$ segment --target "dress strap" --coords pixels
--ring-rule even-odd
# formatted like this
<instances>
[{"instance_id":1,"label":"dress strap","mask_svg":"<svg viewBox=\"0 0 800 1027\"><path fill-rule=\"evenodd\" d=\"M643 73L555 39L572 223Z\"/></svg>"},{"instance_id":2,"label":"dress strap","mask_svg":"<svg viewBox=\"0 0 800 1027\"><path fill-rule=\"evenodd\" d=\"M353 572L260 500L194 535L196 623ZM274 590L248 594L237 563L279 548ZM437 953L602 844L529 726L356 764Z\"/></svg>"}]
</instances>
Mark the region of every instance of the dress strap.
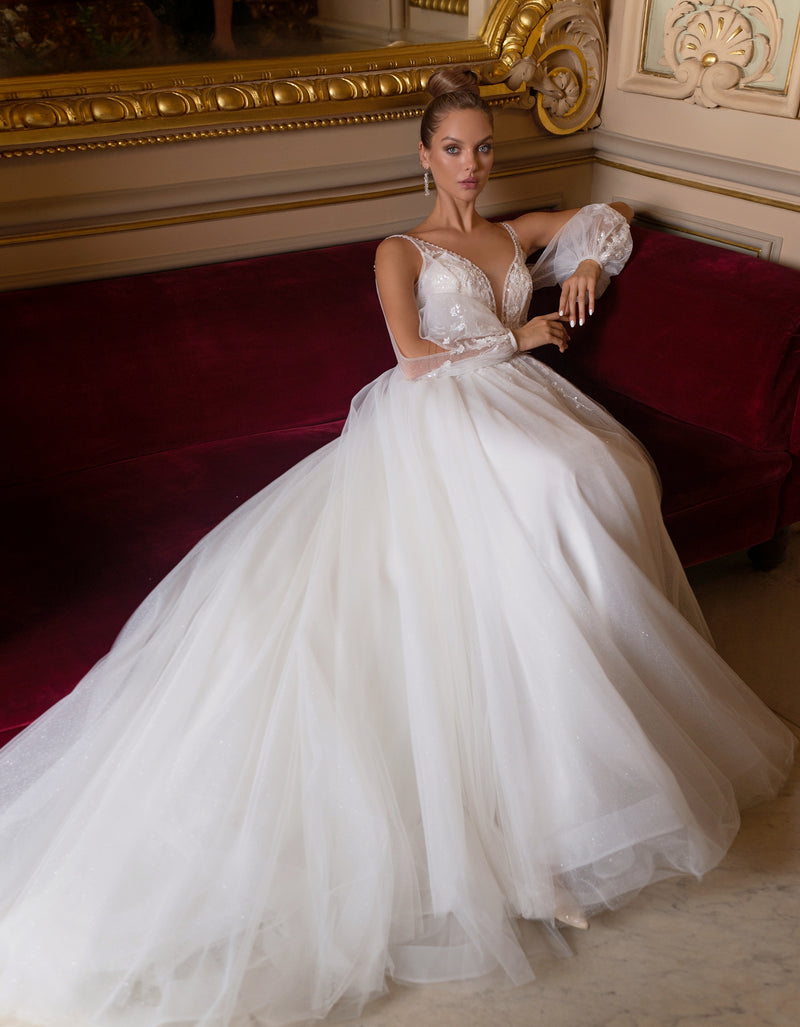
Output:
<instances>
[{"instance_id":1,"label":"dress strap","mask_svg":"<svg viewBox=\"0 0 800 1027\"><path fill-rule=\"evenodd\" d=\"M517 256L524 264L527 260L527 256L524 251L519 240L517 233L510 223L504 222L499 223L509 234L514 244Z\"/></svg>"},{"instance_id":2,"label":"dress strap","mask_svg":"<svg viewBox=\"0 0 800 1027\"><path fill-rule=\"evenodd\" d=\"M437 249L443 249L435 244L426 243L426 241L404 233L396 233L385 238L400 238L405 239L413 243L415 247L421 254L425 255L426 251L425 247L432 246Z\"/></svg>"}]
</instances>

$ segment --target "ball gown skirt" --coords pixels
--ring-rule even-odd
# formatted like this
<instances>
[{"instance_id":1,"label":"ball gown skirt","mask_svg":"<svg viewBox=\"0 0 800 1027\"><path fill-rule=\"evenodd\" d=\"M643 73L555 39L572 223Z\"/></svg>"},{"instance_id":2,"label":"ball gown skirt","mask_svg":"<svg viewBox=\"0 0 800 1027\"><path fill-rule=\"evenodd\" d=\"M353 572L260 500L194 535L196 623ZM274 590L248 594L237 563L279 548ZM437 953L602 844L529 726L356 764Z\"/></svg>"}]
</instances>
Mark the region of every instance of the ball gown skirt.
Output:
<instances>
[{"instance_id":1,"label":"ball gown skirt","mask_svg":"<svg viewBox=\"0 0 800 1027\"><path fill-rule=\"evenodd\" d=\"M607 414L534 358L520 357L458 377L410 383L394 368L356 396L343 437L313 454L237 511L201 542L146 600L109 654L70 695L3 750L0 1013L42 1027L159 1027L279 1024L356 1009L384 988L385 975L413 982L471 977L500 966L515 983L532 977L512 923L518 917L553 921L555 883L562 882L588 913L615 906L648 883L674 873L701 875L720 860L738 828L738 807L775 793L791 756L791 736L718 657L661 522L657 478L637 442Z\"/></svg>"}]
</instances>

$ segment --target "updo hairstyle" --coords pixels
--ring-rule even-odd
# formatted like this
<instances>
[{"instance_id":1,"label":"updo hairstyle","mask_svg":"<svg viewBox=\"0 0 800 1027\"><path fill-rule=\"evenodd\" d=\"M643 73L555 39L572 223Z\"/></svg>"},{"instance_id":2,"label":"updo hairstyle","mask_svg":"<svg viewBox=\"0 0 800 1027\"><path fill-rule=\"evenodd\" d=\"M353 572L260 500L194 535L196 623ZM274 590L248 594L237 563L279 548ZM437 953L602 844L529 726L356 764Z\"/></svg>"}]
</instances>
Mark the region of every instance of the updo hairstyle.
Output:
<instances>
[{"instance_id":1,"label":"updo hairstyle","mask_svg":"<svg viewBox=\"0 0 800 1027\"><path fill-rule=\"evenodd\" d=\"M478 76L469 68L444 68L433 73L427 83L427 90L433 98L425 108L421 122L420 133L422 143L426 150L430 150L434 136L444 118L454 111L467 110L478 110L484 113L492 124L493 120L490 108L480 95Z\"/></svg>"}]
</instances>

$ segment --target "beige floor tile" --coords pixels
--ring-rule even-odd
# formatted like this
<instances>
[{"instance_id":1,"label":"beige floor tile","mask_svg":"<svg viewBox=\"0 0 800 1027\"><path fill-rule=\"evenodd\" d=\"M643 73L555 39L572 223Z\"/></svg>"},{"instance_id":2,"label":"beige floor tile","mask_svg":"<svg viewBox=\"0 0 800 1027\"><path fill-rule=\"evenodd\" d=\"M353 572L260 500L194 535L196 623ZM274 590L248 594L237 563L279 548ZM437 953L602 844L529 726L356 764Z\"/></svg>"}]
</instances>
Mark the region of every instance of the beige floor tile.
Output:
<instances>
[{"instance_id":1,"label":"beige floor tile","mask_svg":"<svg viewBox=\"0 0 800 1027\"><path fill-rule=\"evenodd\" d=\"M731 666L768 705L795 724L800 724L800 525L795 525L786 561L773 571L765 573L754 570L744 554L737 554L690 569L689 576L720 652Z\"/></svg>"},{"instance_id":2,"label":"beige floor tile","mask_svg":"<svg viewBox=\"0 0 800 1027\"><path fill-rule=\"evenodd\" d=\"M681 879L662 882L646 890L622 910L597 917L588 932L564 931L576 954L570 959L549 959L537 968L537 981L521 988L485 983L409 988L392 986L389 995L373 1004L358 1022L361 1027L800 1027L800 771L797 767L778 799L744 813L741 831L723 864L700 881ZM768 575L753 571L743 553L695 568L689 573L722 655L768 704L796 725L800 723L800 539L794 537L787 562Z\"/></svg>"}]
</instances>

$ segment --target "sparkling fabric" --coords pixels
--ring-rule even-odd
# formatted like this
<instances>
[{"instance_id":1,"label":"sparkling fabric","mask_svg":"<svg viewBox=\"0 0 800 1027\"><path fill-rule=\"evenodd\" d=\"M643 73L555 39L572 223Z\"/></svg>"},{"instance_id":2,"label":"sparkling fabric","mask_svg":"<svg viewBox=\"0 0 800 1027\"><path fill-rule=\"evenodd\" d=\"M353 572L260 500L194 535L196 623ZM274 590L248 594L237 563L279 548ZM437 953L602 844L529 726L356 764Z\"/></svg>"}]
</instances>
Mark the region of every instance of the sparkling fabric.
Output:
<instances>
[{"instance_id":1,"label":"sparkling fabric","mask_svg":"<svg viewBox=\"0 0 800 1027\"><path fill-rule=\"evenodd\" d=\"M426 258L419 286L421 317L437 318L459 372L409 377L395 367L355 396L343 436L301 462L219 525L149 596L108 654L72 693L2 751L0 762L0 1021L52 1027L258 1027L355 1012L384 989L386 976L416 982L467 978L500 968L517 984L533 974L514 927L520 916L553 924L556 886L568 888L587 913L617 906L643 886L672 873L701 875L720 861L737 830L739 806L773 795L792 760L792 736L718 657L660 519L658 481L639 444L605 412L535 359L504 352L502 337L526 314L529 288L518 251L499 314L477 268L443 250Z\"/></svg>"},{"instance_id":2,"label":"sparkling fabric","mask_svg":"<svg viewBox=\"0 0 800 1027\"><path fill-rule=\"evenodd\" d=\"M420 337L431 341L445 351L411 359L404 356L390 332L398 365L408 379L437 378L461 374L509 359L517 353L517 343L510 329L520 327L525 322L533 286L517 236L510 225L503 224L514 244L514 253L504 281L501 311L497 311L495 297L488 278L484 271L464 256L413 236L405 236L419 251L422 257L422 267L416 287L416 298L420 313Z\"/></svg>"}]
</instances>

